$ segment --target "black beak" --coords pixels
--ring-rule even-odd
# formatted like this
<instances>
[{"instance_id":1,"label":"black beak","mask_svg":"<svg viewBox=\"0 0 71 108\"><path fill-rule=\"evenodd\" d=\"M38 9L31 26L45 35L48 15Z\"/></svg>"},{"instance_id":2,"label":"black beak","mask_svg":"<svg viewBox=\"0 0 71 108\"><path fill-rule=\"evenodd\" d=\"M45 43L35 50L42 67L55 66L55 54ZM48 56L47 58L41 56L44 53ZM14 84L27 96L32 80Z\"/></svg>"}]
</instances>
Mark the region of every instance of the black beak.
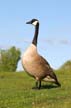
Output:
<instances>
[{"instance_id":1,"label":"black beak","mask_svg":"<svg viewBox=\"0 0 71 108\"><path fill-rule=\"evenodd\" d=\"M31 24L31 21L27 22L25 23L27 24Z\"/></svg>"}]
</instances>

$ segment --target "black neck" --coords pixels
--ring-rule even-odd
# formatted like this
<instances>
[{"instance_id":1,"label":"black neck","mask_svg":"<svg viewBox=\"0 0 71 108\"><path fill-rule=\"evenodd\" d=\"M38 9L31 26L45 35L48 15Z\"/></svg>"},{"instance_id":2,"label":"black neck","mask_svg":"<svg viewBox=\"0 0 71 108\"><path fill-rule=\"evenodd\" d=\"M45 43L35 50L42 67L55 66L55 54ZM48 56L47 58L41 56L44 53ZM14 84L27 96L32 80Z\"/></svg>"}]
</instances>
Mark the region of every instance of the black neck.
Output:
<instances>
[{"instance_id":1,"label":"black neck","mask_svg":"<svg viewBox=\"0 0 71 108\"><path fill-rule=\"evenodd\" d=\"M35 32L34 37L32 43L33 44L36 46L37 46L37 41L39 29L39 22L35 27Z\"/></svg>"}]
</instances>

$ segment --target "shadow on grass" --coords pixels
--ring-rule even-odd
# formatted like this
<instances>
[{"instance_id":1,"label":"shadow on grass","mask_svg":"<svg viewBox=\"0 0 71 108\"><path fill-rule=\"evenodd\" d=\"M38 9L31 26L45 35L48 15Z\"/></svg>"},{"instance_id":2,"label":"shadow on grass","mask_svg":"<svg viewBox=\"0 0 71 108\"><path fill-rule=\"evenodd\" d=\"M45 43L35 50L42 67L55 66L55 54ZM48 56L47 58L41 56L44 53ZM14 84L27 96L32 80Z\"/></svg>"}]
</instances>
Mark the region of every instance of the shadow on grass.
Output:
<instances>
[{"instance_id":1,"label":"shadow on grass","mask_svg":"<svg viewBox=\"0 0 71 108\"><path fill-rule=\"evenodd\" d=\"M34 89L38 90L45 89L49 89L58 88L60 86L54 85L42 85L40 89L39 89L35 87L31 88Z\"/></svg>"},{"instance_id":2,"label":"shadow on grass","mask_svg":"<svg viewBox=\"0 0 71 108\"><path fill-rule=\"evenodd\" d=\"M58 88L58 86L56 85L43 85L42 84L41 89L49 89Z\"/></svg>"}]
</instances>

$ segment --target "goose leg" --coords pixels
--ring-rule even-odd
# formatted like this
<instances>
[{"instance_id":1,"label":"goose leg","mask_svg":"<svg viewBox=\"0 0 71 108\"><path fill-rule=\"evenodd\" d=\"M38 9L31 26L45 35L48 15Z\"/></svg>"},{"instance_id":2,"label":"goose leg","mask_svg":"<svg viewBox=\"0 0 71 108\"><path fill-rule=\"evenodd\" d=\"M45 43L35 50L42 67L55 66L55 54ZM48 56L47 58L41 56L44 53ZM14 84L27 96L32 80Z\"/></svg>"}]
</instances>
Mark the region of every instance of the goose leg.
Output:
<instances>
[{"instance_id":1,"label":"goose leg","mask_svg":"<svg viewBox=\"0 0 71 108\"><path fill-rule=\"evenodd\" d=\"M36 87L34 88L39 89L41 88L41 81L36 81Z\"/></svg>"},{"instance_id":2,"label":"goose leg","mask_svg":"<svg viewBox=\"0 0 71 108\"><path fill-rule=\"evenodd\" d=\"M55 80L55 84L59 85L57 86L61 86L61 85L58 80L54 72L50 72L50 75L49 76Z\"/></svg>"},{"instance_id":3,"label":"goose leg","mask_svg":"<svg viewBox=\"0 0 71 108\"><path fill-rule=\"evenodd\" d=\"M38 89L42 88L41 87L41 81L39 81L39 84Z\"/></svg>"},{"instance_id":4,"label":"goose leg","mask_svg":"<svg viewBox=\"0 0 71 108\"><path fill-rule=\"evenodd\" d=\"M36 79L35 85L36 86L31 89L38 89L38 85L39 83Z\"/></svg>"},{"instance_id":5,"label":"goose leg","mask_svg":"<svg viewBox=\"0 0 71 108\"><path fill-rule=\"evenodd\" d=\"M36 88L38 88L38 81L36 81Z\"/></svg>"}]
</instances>

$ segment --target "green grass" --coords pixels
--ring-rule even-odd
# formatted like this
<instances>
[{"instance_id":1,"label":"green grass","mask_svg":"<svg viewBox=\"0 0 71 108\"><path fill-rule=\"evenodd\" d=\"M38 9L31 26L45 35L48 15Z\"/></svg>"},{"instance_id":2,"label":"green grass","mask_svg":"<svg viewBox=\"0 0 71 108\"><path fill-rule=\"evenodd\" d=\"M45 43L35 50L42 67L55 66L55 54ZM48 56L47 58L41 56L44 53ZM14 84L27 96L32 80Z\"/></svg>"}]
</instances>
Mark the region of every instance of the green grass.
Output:
<instances>
[{"instance_id":1,"label":"green grass","mask_svg":"<svg viewBox=\"0 0 71 108\"><path fill-rule=\"evenodd\" d=\"M60 87L62 88L59 88L55 87L55 85L51 83L46 82L42 82L43 88L40 90L33 90L32 87L34 87L35 83L34 79L30 77L24 72L18 72L20 73L12 72L14 73L10 72L0 72L0 108L71 108L71 72L69 71L65 71L61 70L63 71L56 71L56 74L62 86Z\"/></svg>"}]
</instances>

